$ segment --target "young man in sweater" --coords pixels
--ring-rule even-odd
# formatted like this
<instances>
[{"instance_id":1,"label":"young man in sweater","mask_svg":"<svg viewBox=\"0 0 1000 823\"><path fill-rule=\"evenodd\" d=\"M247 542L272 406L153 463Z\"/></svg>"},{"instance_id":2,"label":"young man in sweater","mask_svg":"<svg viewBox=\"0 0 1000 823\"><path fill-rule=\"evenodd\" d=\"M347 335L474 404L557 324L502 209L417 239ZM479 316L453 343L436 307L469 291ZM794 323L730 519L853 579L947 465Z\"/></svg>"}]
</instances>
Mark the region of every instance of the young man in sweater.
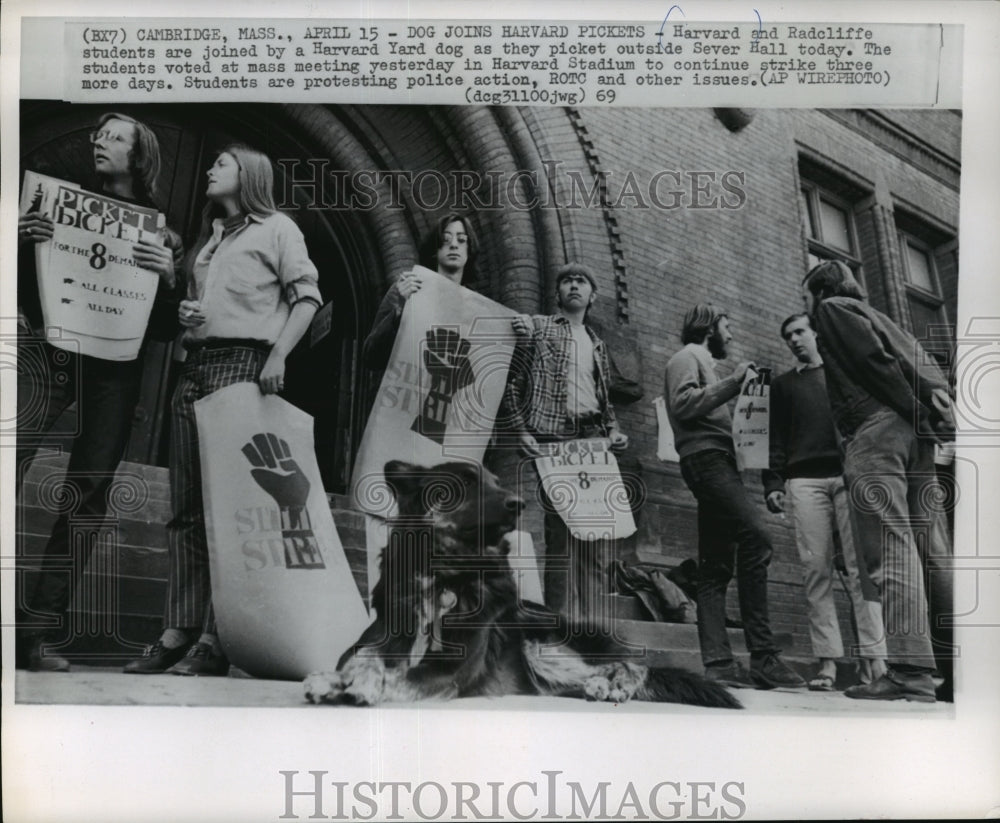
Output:
<instances>
[{"instance_id":1,"label":"young man in sweater","mask_svg":"<svg viewBox=\"0 0 1000 823\"><path fill-rule=\"evenodd\" d=\"M802 313L790 316L781 324L780 335L798 362L795 367L773 380L770 399L770 468L761 472L767 508L773 513L784 512L786 494L790 503L798 550L802 564L812 650L819 660L819 670L808 686L811 690L832 691L836 678L835 660L845 655L834 598L836 540L838 534L846 582L856 622L860 655L865 662L861 678L869 682L885 674L885 643L879 595L866 574L862 574L855 552L847 490L844 484L840 442L835 429L827 395L823 364L808 316Z\"/></svg>"},{"instance_id":2,"label":"young man in sweater","mask_svg":"<svg viewBox=\"0 0 1000 823\"><path fill-rule=\"evenodd\" d=\"M914 337L864 301L864 293L847 265L840 261L825 261L808 272L803 284L803 300L818 336L833 416L845 440L844 473L852 501L857 551L881 594L888 655L888 670L874 682L847 688L845 695L859 699L933 702L939 697L949 699L952 692L952 653L949 623L954 620L950 539L937 501L941 499L935 473L934 442L954 435L954 422L946 378ZM938 695L932 676L936 665L944 680Z\"/></svg>"},{"instance_id":3,"label":"young man in sweater","mask_svg":"<svg viewBox=\"0 0 1000 823\"><path fill-rule=\"evenodd\" d=\"M732 687L804 687L805 681L781 661L773 637L768 616L767 573L772 547L758 508L749 499L736 466L731 415L726 403L738 396L744 377L754 364L742 361L730 375L720 380L715 373L715 361L726 359L732 338L726 313L710 304L698 304L685 315L681 341L686 345L668 361L665 379L665 398L683 478L698 502L698 635L707 677ZM750 675L734 660L726 630L726 591L736 569L740 609L746 645L751 655Z\"/></svg>"}]
</instances>

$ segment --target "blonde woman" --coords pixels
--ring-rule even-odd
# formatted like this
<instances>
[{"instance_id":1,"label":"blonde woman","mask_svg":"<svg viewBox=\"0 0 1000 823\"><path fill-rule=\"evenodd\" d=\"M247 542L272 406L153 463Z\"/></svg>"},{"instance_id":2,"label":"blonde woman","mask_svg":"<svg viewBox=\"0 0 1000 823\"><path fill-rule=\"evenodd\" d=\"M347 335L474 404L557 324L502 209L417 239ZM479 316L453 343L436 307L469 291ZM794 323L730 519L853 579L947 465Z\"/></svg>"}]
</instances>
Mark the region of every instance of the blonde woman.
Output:
<instances>
[{"instance_id":1,"label":"blonde woman","mask_svg":"<svg viewBox=\"0 0 1000 823\"><path fill-rule=\"evenodd\" d=\"M168 524L168 586L163 635L142 657L127 664L125 672L225 676L230 668L218 640L212 606L194 401L236 382L256 382L265 395L283 390L286 357L305 333L321 301L316 268L310 260L301 231L290 218L276 209L273 197L273 170L268 156L242 145L229 145L208 171L207 203L190 272L188 298L179 305L179 322L186 328L182 341L187 355L172 402L170 473L173 518Z\"/></svg>"}]
</instances>

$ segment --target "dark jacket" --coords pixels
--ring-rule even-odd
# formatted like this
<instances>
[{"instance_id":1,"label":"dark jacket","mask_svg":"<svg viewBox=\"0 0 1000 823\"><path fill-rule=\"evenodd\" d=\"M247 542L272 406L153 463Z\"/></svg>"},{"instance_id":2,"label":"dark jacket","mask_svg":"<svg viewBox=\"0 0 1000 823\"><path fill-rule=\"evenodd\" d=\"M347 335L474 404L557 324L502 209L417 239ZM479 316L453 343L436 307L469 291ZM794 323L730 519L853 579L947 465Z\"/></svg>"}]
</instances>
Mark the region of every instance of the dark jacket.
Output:
<instances>
[{"instance_id":1,"label":"dark jacket","mask_svg":"<svg viewBox=\"0 0 1000 823\"><path fill-rule=\"evenodd\" d=\"M932 393L936 388L947 392L948 386L943 373L915 338L883 314L862 301L847 297L832 297L824 300L818 305L814 318L819 350L824 362L830 403L838 428L846 435L852 434L864 420L883 408L892 409L921 432L931 433L939 417L932 404Z\"/></svg>"},{"instance_id":2,"label":"dark jacket","mask_svg":"<svg viewBox=\"0 0 1000 823\"><path fill-rule=\"evenodd\" d=\"M387 366L398 330L406 299L400 293L397 284L393 283L379 305L372 328L364 342L362 352L363 361L366 367L372 370L383 370Z\"/></svg>"}]
</instances>

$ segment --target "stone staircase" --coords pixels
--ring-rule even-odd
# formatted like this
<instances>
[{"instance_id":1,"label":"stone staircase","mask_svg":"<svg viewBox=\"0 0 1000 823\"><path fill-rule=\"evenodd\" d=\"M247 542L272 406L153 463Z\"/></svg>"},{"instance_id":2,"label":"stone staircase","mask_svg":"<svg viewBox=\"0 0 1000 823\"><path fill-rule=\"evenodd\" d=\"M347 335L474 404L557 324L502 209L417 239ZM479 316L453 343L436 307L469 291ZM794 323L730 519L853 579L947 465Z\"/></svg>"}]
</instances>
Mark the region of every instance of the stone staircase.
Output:
<instances>
[{"instance_id":1,"label":"stone staircase","mask_svg":"<svg viewBox=\"0 0 1000 823\"><path fill-rule=\"evenodd\" d=\"M614 625L616 638L633 649L648 665L677 667L700 672L702 667L696 624L656 622L647 618L637 598L631 595L608 595L610 604L609 612L615 616ZM749 665L749 655L746 651L742 629L731 628L726 631L735 657L745 665ZM789 633L775 633L775 641L783 652L794 652L793 638Z\"/></svg>"},{"instance_id":2,"label":"stone staircase","mask_svg":"<svg viewBox=\"0 0 1000 823\"><path fill-rule=\"evenodd\" d=\"M112 666L132 657L159 635L166 587L167 559L165 525L170 516L168 473L166 468L123 462L116 476L114 513L102 524L79 523L77 540L96 540L91 560L67 623L60 633L59 651L77 663ZM614 615L615 635L648 663L701 671L696 625L659 623L647 619L637 597L609 594L609 613ZM27 472L17 504L17 556L30 569L32 558L41 555L60 505L69 504L59 490L67 461L67 455L41 451ZM367 599L367 574L364 517L349 507L345 496L330 494L327 498L358 589ZM736 656L746 660L741 630L731 629L730 638ZM793 646L791 634L778 634L778 642L784 649ZM29 570L26 585L34 584Z\"/></svg>"},{"instance_id":3,"label":"stone staircase","mask_svg":"<svg viewBox=\"0 0 1000 823\"><path fill-rule=\"evenodd\" d=\"M79 664L113 665L130 658L159 636L166 590L167 558L165 526L170 517L168 469L135 463L121 463L110 495L116 502L104 524L78 523L71 519L71 539L95 541L87 571L72 603L68 624L60 633L59 652ZM32 559L42 555L50 532L61 506L72 502L60 489L68 458L65 454L42 451L36 457L25 476L17 502L16 551L19 563L30 570L21 576L28 587L33 586ZM367 578L364 521L361 514L349 509L344 496L328 495L337 528L358 588L367 598ZM37 625L45 625L45 618L38 618Z\"/></svg>"}]
</instances>

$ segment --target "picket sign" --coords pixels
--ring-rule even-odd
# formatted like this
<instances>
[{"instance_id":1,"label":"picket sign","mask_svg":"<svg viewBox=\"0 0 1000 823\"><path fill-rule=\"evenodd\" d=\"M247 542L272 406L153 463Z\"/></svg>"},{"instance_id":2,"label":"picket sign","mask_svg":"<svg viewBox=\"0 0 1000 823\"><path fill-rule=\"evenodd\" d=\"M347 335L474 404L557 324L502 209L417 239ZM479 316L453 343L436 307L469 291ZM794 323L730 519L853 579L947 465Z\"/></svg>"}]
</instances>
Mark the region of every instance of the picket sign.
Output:
<instances>
[{"instance_id":1,"label":"picket sign","mask_svg":"<svg viewBox=\"0 0 1000 823\"><path fill-rule=\"evenodd\" d=\"M316 670L332 670L343 652L356 641L370 620L349 566L328 503L315 457L312 417L274 395L263 396L255 383L235 383L195 402L214 609L223 648L232 663L255 677L298 679Z\"/></svg>"},{"instance_id":2,"label":"picket sign","mask_svg":"<svg viewBox=\"0 0 1000 823\"><path fill-rule=\"evenodd\" d=\"M539 446L545 452L535 462L546 495L575 538L586 541L625 538L635 533L636 528L626 488L620 474L617 460L606 437L550 443Z\"/></svg>"},{"instance_id":3,"label":"picket sign","mask_svg":"<svg viewBox=\"0 0 1000 823\"><path fill-rule=\"evenodd\" d=\"M737 399L733 414L732 432L738 469L742 471L746 469L769 469L770 368L762 368L756 371L749 368L742 384L740 394Z\"/></svg>"},{"instance_id":4,"label":"picket sign","mask_svg":"<svg viewBox=\"0 0 1000 823\"><path fill-rule=\"evenodd\" d=\"M135 360L141 348L159 284L158 275L135 264L132 246L140 240L161 244L165 218L155 210L84 190L76 184L27 170L24 177L20 213L43 212L53 219L53 238L34 244L39 296L48 339L53 346L103 359L122 361Z\"/></svg>"},{"instance_id":5,"label":"picket sign","mask_svg":"<svg viewBox=\"0 0 1000 823\"><path fill-rule=\"evenodd\" d=\"M515 340L512 323L515 312L426 268L417 266L412 268L422 276L422 287L406 301L394 345L360 444L352 476L351 488L354 505L367 514L366 533L370 589L378 579L378 557L386 545L385 522L395 514L395 501L383 477L384 464L393 459L430 467L446 461L460 460L480 464L491 436L505 386Z\"/></svg>"},{"instance_id":6,"label":"picket sign","mask_svg":"<svg viewBox=\"0 0 1000 823\"><path fill-rule=\"evenodd\" d=\"M439 273L417 266L423 286L406 301L394 345L360 445L352 478L354 504L363 511L386 518L393 502L383 478L384 465L394 459L429 467L448 460L464 460L480 464L491 437L515 344L511 310L453 282Z\"/></svg>"}]
</instances>

